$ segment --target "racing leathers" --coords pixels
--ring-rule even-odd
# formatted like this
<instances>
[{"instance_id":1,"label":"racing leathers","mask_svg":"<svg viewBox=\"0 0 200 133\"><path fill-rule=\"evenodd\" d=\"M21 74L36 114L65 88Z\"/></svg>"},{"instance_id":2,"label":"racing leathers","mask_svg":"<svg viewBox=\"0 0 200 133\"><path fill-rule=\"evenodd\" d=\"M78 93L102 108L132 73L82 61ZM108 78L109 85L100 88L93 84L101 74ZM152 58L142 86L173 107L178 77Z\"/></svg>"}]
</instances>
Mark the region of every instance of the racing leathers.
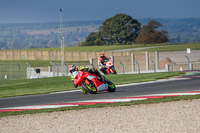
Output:
<instances>
[{"instance_id":1,"label":"racing leathers","mask_svg":"<svg viewBox=\"0 0 200 133\"><path fill-rule=\"evenodd\" d=\"M104 56L105 57L100 57L98 60L98 62L99 70L103 72L105 75L106 73L106 71L104 69L105 65L104 67L104 63L108 61L109 59L108 58Z\"/></svg>"},{"instance_id":2,"label":"racing leathers","mask_svg":"<svg viewBox=\"0 0 200 133\"><path fill-rule=\"evenodd\" d=\"M98 70L94 68L89 69L88 67L85 68L77 69L77 71L74 71L72 74L71 79L74 84L74 86L75 88L79 86L81 86L81 82L85 76L88 76L83 74L85 73L83 72L88 72L92 74L96 74L97 76L101 78L102 82L96 81L94 78L89 80L92 80L97 87L97 91L103 91L107 89L108 89L108 88L107 84L101 83L104 82L105 78L104 76L100 74ZM84 90L81 91L84 93Z\"/></svg>"}]
</instances>

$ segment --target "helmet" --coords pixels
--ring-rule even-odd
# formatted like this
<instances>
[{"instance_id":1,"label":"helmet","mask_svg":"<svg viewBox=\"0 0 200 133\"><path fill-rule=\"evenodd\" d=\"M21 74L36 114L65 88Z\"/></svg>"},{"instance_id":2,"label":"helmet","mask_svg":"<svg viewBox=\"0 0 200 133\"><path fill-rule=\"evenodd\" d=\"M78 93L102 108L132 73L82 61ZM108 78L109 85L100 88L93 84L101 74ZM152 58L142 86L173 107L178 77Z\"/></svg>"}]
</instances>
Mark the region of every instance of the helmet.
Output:
<instances>
[{"instance_id":1,"label":"helmet","mask_svg":"<svg viewBox=\"0 0 200 133\"><path fill-rule=\"evenodd\" d=\"M100 57L104 57L104 54L102 53L101 52Z\"/></svg>"},{"instance_id":2,"label":"helmet","mask_svg":"<svg viewBox=\"0 0 200 133\"><path fill-rule=\"evenodd\" d=\"M75 72L73 71L77 71L77 67L73 64L74 65L70 65L69 69L70 73Z\"/></svg>"}]
</instances>

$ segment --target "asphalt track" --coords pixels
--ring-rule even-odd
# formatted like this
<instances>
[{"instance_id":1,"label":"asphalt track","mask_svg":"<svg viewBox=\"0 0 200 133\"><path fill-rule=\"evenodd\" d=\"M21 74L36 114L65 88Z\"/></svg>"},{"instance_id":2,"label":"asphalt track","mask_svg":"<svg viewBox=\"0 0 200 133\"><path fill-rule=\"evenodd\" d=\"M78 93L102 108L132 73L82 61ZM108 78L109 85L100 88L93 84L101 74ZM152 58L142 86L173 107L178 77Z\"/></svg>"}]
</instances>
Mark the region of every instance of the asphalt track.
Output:
<instances>
[{"instance_id":1,"label":"asphalt track","mask_svg":"<svg viewBox=\"0 0 200 133\"><path fill-rule=\"evenodd\" d=\"M112 93L104 92L96 94L95 95L91 94L84 95L79 91L75 91L63 92L48 94L37 95L25 96L14 97L8 98L0 98L0 109L3 108L15 107L24 106L40 105L49 104L63 103L72 102L76 102L90 100L110 99L111 98L129 97L145 95L160 94L174 93L190 91L200 91L200 77L198 76L191 76L183 78L167 80L162 80L144 83L134 84L122 85L118 85L117 88L116 92Z\"/></svg>"}]
</instances>

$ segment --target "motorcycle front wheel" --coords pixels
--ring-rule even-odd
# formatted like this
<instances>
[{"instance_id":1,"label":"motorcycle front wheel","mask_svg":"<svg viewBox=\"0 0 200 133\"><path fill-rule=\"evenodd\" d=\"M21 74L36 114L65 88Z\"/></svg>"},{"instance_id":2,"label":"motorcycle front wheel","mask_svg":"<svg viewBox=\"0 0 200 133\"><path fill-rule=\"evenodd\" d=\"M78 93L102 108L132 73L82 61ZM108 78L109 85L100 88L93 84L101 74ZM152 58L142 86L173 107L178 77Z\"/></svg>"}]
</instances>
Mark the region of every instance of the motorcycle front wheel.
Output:
<instances>
[{"instance_id":1,"label":"motorcycle front wheel","mask_svg":"<svg viewBox=\"0 0 200 133\"><path fill-rule=\"evenodd\" d=\"M110 73L115 74L117 74L116 70L113 68L111 68L110 71Z\"/></svg>"},{"instance_id":2,"label":"motorcycle front wheel","mask_svg":"<svg viewBox=\"0 0 200 133\"><path fill-rule=\"evenodd\" d=\"M92 94L96 94L97 92L97 91L96 87L95 87L90 84L89 85L85 82L82 82L81 84L82 88L86 90L88 92Z\"/></svg>"},{"instance_id":3,"label":"motorcycle front wheel","mask_svg":"<svg viewBox=\"0 0 200 133\"><path fill-rule=\"evenodd\" d=\"M115 84L114 84L110 81L106 79L105 83L109 84L108 85L108 92L115 92L116 90Z\"/></svg>"},{"instance_id":4,"label":"motorcycle front wheel","mask_svg":"<svg viewBox=\"0 0 200 133\"><path fill-rule=\"evenodd\" d=\"M117 74L116 70L114 68L113 70L113 74Z\"/></svg>"}]
</instances>

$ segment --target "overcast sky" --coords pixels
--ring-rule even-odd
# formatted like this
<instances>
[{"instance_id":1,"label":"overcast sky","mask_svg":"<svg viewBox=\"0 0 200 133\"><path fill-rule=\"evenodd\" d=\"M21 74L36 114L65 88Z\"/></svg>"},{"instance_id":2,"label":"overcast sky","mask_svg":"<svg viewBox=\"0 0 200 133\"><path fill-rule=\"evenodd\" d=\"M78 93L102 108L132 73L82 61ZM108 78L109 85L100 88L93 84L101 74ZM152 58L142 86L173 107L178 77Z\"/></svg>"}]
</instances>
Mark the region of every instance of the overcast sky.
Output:
<instances>
[{"instance_id":1,"label":"overcast sky","mask_svg":"<svg viewBox=\"0 0 200 133\"><path fill-rule=\"evenodd\" d=\"M117 14L118 13L124 13L131 16L136 19L143 18L200 18L200 0L0 0L0 23L14 23L45 22L54 22L59 21L59 9L62 8L63 10L63 17L64 21L90 20L104 20Z\"/></svg>"}]
</instances>

